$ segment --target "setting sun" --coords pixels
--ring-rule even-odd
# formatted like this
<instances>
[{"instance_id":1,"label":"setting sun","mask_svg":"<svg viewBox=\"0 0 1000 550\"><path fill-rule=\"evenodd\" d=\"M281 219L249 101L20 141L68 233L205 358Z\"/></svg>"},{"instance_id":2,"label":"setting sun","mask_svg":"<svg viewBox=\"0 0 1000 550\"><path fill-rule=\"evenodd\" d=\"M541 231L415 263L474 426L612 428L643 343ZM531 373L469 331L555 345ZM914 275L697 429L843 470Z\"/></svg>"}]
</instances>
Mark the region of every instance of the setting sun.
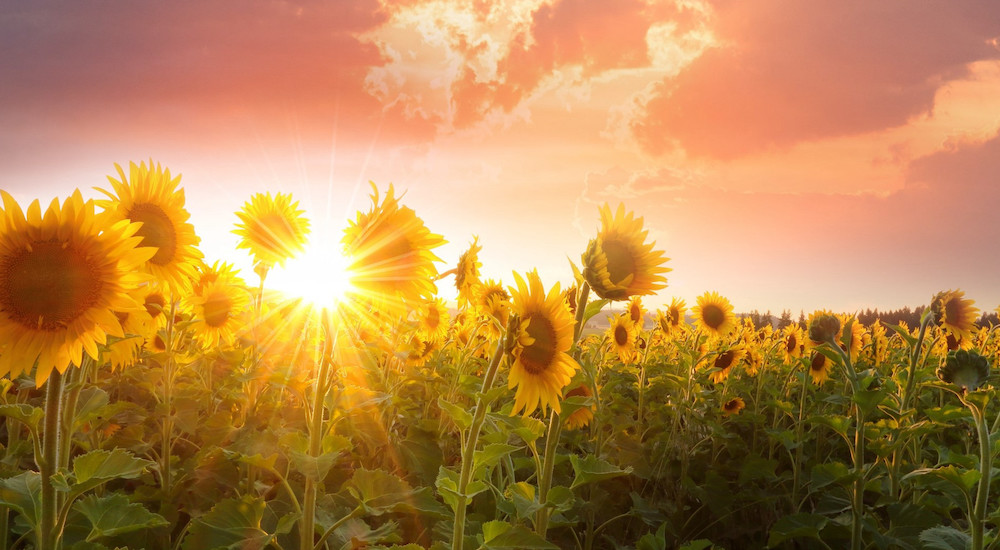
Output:
<instances>
[{"instance_id":1,"label":"setting sun","mask_svg":"<svg viewBox=\"0 0 1000 550\"><path fill-rule=\"evenodd\" d=\"M287 261L284 267L276 266L269 272L265 283L267 288L280 291L289 297L300 297L317 307L333 307L351 287L347 268L350 262L336 246L331 246L327 243L317 243L312 245L307 245L303 253Z\"/></svg>"}]
</instances>

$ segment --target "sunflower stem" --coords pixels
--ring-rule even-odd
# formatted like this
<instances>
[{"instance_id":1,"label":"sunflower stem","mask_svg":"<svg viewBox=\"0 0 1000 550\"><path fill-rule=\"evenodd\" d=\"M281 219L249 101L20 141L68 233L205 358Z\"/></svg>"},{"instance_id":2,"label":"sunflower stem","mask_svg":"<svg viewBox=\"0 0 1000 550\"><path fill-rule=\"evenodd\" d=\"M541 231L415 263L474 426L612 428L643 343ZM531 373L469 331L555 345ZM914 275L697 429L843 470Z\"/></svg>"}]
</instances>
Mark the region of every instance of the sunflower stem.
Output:
<instances>
[{"instance_id":1,"label":"sunflower stem","mask_svg":"<svg viewBox=\"0 0 1000 550\"><path fill-rule=\"evenodd\" d=\"M323 347L319 361L319 368L316 381L316 391L314 395L310 415L308 419L309 425L308 434L309 438L308 456L313 457L321 456L323 433L323 427L325 400L330 387L329 383L332 352L335 345L328 322L326 309L322 314L323 338ZM315 516L318 484L322 481L307 475L305 482L302 510L302 518L300 524L300 550L310 550L314 547L315 531Z\"/></svg>"},{"instance_id":2,"label":"sunflower stem","mask_svg":"<svg viewBox=\"0 0 1000 550\"><path fill-rule=\"evenodd\" d=\"M543 460L542 470L539 477L539 503L543 504L542 508L536 512L536 532L542 539L546 537L550 512L549 508L544 506L547 501L548 493L551 487L554 468L555 457L562 426L560 415L554 408L550 415Z\"/></svg>"},{"instance_id":3,"label":"sunflower stem","mask_svg":"<svg viewBox=\"0 0 1000 550\"><path fill-rule=\"evenodd\" d=\"M505 342L507 338L506 334L499 339L495 351L484 377L481 391L476 403L475 413L465 442L461 449L462 463L457 489L457 500L453 530L452 545L453 550L462 550L464 543L464 535L466 510L469 500L466 493L474 471L474 454L482 426L491 403L486 401L486 395L492 388L502 359L505 355Z\"/></svg>"},{"instance_id":4,"label":"sunflower stem","mask_svg":"<svg viewBox=\"0 0 1000 550\"><path fill-rule=\"evenodd\" d=\"M39 550L57 550L59 541L59 531L57 523L57 495L51 480L60 463L60 425L62 417L61 411L64 380L58 369L53 369L47 382L46 393L42 455L36 459L40 470L41 488L41 516L36 533Z\"/></svg>"}]
</instances>

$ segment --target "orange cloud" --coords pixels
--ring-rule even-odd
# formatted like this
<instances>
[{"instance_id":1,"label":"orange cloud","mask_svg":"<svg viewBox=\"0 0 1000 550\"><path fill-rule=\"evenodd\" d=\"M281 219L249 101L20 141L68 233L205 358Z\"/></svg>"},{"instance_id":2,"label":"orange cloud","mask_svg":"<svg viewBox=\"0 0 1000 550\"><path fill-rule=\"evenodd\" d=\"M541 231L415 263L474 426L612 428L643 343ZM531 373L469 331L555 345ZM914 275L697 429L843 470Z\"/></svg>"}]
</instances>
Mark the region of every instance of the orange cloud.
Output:
<instances>
[{"instance_id":1,"label":"orange cloud","mask_svg":"<svg viewBox=\"0 0 1000 550\"><path fill-rule=\"evenodd\" d=\"M810 2L768 0L759 2L718 2L712 27L720 45L705 52L675 78L662 80L631 127L634 137L648 153L659 154L678 146L693 156L727 159L820 139L864 133L894 127L932 111L935 91L946 81L965 76L968 64L978 60L1000 58L994 39L1000 35L1000 4L986 1L971 3L916 3L897 0L873 3L861 0Z\"/></svg>"}]
</instances>

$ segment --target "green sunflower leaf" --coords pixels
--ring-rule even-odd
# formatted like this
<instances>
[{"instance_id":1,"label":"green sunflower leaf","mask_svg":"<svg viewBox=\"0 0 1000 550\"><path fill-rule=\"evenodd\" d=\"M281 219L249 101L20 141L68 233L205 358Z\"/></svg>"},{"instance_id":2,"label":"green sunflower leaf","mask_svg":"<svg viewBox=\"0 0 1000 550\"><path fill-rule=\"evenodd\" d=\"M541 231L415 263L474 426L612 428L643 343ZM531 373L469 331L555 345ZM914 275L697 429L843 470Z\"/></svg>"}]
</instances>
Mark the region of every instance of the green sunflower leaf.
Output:
<instances>
[{"instance_id":1,"label":"green sunflower leaf","mask_svg":"<svg viewBox=\"0 0 1000 550\"><path fill-rule=\"evenodd\" d=\"M584 459L574 454L570 456L570 460L575 473L575 476L570 488L574 489L580 486L630 474L633 471L631 466L622 469L594 455L587 455Z\"/></svg>"},{"instance_id":2,"label":"green sunflower leaf","mask_svg":"<svg viewBox=\"0 0 1000 550\"><path fill-rule=\"evenodd\" d=\"M95 495L89 495L74 503L73 508L79 512L91 522L91 532L86 536L87 541L92 542L99 538L113 536L137 530L170 525L168 521L160 515L151 512L139 503L130 503L126 496L119 494L113 494L106 497L99 497Z\"/></svg>"}]
</instances>

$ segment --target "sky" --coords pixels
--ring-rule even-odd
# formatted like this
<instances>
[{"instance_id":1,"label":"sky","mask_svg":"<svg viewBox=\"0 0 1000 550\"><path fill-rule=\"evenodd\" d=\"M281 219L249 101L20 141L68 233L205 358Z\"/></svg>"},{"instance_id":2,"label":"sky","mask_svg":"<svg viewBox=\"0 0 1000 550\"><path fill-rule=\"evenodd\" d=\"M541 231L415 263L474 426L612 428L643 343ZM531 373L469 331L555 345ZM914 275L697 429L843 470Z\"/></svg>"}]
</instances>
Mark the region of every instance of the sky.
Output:
<instances>
[{"instance_id":1,"label":"sky","mask_svg":"<svg viewBox=\"0 0 1000 550\"><path fill-rule=\"evenodd\" d=\"M669 259L668 287L644 301L652 308L679 296L691 306L704 291L719 291L739 312L886 309L927 304L936 291L959 288L986 312L1000 305L1000 222L1000 1L802 0L340 0L307 2L188 0L133 2L0 0L0 186L22 203L68 196L75 188L94 198L117 164L152 160L179 174L205 259L233 262L252 280L247 252L235 249L236 213L255 192L292 193L313 223L312 249L335 252L349 219L370 206L371 181L383 192L391 182L431 230L449 241L436 251L445 272L478 235L483 276L513 284L512 273L538 269L545 285L572 280L571 269L599 228L599 207L621 203L643 219L650 238ZM438 283L442 298L454 297L450 278Z\"/></svg>"}]
</instances>

